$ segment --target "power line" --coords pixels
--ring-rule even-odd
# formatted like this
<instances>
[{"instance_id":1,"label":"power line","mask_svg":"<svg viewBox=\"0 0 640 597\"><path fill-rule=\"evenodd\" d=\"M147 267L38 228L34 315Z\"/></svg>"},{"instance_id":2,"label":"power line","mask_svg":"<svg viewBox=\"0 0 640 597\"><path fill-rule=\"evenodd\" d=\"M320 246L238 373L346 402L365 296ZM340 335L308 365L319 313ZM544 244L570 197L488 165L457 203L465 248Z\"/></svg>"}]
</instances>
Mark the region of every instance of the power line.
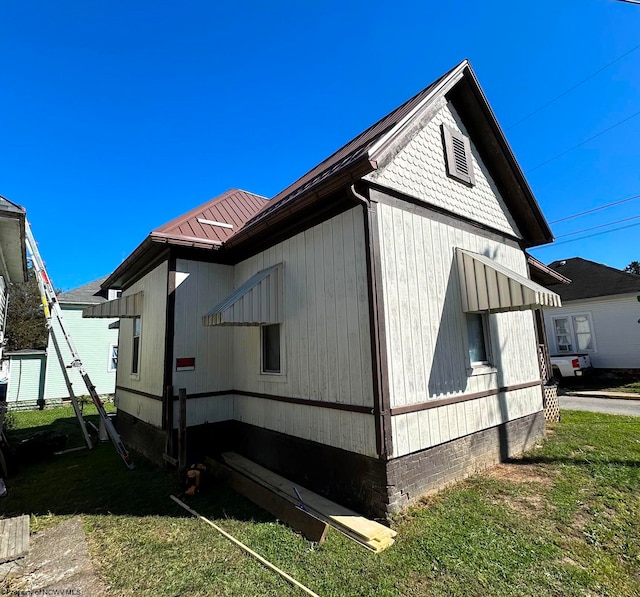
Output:
<instances>
[{"instance_id":1,"label":"power line","mask_svg":"<svg viewBox=\"0 0 640 597\"><path fill-rule=\"evenodd\" d=\"M559 154L556 155L549 159L526 171L528 173L532 172L549 163L561 157L594 139L619 126L639 115L640 115L640 111L638 111L633 114L603 130L577 144Z\"/></svg>"},{"instance_id":2,"label":"power line","mask_svg":"<svg viewBox=\"0 0 640 597\"><path fill-rule=\"evenodd\" d=\"M556 243L555 242L544 246L536 247L532 247L530 250L542 249L555 247L561 245L579 241L594 237L629 228L640 226L640 221L639 223L631 224L623 226L610 230L595 233L581 237L580 238L567 240Z\"/></svg>"},{"instance_id":3,"label":"power line","mask_svg":"<svg viewBox=\"0 0 640 597\"><path fill-rule=\"evenodd\" d=\"M555 239L571 236L585 232L625 222L638 219L640 218L640 216L633 216L627 218L591 227L577 231L556 236Z\"/></svg>"},{"instance_id":4,"label":"power line","mask_svg":"<svg viewBox=\"0 0 640 597\"><path fill-rule=\"evenodd\" d=\"M614 206L634 200L640 198L640 194L631 196L624 199L613 202L575 214L571 215L549 222L549 224L554 224L579 217Z\"/></svg>"},{"instance_id":5,"label":"power line","mask_svg":"<svg viewBox=\"0 0 640 597\"><path fill-rule=\"evenodd\" d=\"M539 112L577 88L582 85L625 57L640 48L640 44L633 48L599 69L544 104L537 109L525 116L508 127L506 131L510 130ZM626 0L618 0L621 1L628 1Z\"/></svg>"}]
</instances>

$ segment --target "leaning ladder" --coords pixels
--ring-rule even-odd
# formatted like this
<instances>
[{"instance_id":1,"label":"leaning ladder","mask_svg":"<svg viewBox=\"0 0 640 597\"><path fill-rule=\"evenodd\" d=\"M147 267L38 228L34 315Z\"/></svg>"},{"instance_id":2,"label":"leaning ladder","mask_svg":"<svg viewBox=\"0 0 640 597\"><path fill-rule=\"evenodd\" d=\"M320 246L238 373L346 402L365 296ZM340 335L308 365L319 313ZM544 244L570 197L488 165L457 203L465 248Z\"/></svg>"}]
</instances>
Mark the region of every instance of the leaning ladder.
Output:
<instances>
[{"instance_id":1,"label":"leaning ladder","mask_svg":"<svg viewBox=\"0 0 640 597\"><path fill-rule=\"evenodd\" d=\"M129 469L133 469L134 465L127 450L108 415L100 398L88 374L76 349L63 317L54 288L47 273L31 230L30 224L26 222L25 230L26 242L31 258L41 296L47 327L50 331L56 351L75 412L79 422L88 447L93 447L66 369L52 323L55 316L72 356L72 361L68 368L73 367L77 369L84 382L106 430L116 450Z\"/></svg>"}]
</instances>

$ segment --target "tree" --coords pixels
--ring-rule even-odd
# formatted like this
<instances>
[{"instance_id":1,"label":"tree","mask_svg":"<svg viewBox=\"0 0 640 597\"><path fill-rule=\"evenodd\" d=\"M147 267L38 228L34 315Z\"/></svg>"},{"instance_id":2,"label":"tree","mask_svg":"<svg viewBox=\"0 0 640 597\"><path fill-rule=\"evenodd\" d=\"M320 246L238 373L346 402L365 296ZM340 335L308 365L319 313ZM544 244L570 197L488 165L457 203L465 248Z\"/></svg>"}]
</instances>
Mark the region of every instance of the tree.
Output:
<instances>
[{"instance_id":1,"label":"tree","mask_svg":"<svg viewBox=\"0 0 640 597\"><path fill-rule=\"evenodd\" d=\"M640 262L638 261L632 261L632 262L628 264L624 270L625 272L640 275Z\"/></svg>"},{"instance_id":2,"label":"tree","mask_svg":"<svg viewBox=\"0 0 640 597\"><path fill-rule=\"evenodd\" d=\"M40 295L34 270L29 268L27 282L10 286L9 291L6 331L7 344L6 351L29 349L43 349L47 347L48 333L46 327Z\"/></svg>"}]
</instances>

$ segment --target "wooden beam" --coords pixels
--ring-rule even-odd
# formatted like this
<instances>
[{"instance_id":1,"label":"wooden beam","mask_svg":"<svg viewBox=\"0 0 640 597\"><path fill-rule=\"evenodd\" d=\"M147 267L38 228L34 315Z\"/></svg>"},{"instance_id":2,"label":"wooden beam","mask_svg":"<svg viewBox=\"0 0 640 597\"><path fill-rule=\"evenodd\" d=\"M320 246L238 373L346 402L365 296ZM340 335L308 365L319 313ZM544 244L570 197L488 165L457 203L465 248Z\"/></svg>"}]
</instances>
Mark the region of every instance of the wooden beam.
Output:
<instances>
[{"instance_id":1,"label":"wooden beam","mask_svg":"<svg viewBox=\"0 0 640 597\"><path fill-rule=\"evenodd\" d=\"M301 509L289 501L236 471L210 458L204 459L212 473L217 479L225 482L233 489L296 531L301 533L307 540L322 544L325 539L328 529L328 525L308 512Z\"/></svg>"}]
</instances>

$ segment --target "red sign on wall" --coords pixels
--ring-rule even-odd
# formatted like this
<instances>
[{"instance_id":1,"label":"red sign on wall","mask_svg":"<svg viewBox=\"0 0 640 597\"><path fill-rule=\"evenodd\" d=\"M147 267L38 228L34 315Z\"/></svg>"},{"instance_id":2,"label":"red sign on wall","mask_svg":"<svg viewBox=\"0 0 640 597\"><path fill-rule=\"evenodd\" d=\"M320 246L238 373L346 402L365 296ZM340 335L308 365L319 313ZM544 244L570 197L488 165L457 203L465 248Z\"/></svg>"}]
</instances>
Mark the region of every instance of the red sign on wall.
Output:
<instances>
[{"instance_id":1,"label":"red sign on wall","mask_svg":"<svg viewBox=\"0 0 640 597\"><path fill-rule=\"evenodd\" d=\"M181 357L176 359L176 371L190 371L195 369L195 357Z\"/></svg>"}]
</instances>

